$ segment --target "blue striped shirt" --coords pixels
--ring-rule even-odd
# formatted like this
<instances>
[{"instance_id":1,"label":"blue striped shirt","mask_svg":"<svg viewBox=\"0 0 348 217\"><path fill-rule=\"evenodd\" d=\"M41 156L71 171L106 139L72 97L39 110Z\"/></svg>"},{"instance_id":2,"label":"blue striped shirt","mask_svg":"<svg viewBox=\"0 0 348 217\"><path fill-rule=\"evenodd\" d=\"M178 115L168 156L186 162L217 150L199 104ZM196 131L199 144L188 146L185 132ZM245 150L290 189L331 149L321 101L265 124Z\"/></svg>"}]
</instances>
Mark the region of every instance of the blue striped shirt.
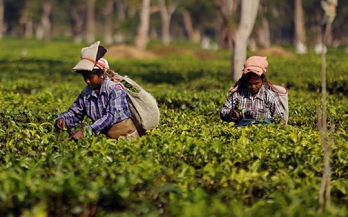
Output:
<instances>
[{"instance_id":1,"label":"blue striped shirt","mask_svg":"<svg viewBox=\"0 0 348 217\"><path fill-rule=\"evenodd\" d=\"M281 104L278 94L268 89L263 85L257 94L254 99L251 93L247 88L243 89L238 89L236 92L230 93L223 106L220 111L221 119L228 122L232 121L230 114L231 110L235 109L237 104L242 110L242 118L248 118L257 120L264 119L274 119L276 115L284 119L284 115Z\"/></svg>"},{"instance_id":2,"label":"blue striped shirt","mask_svg":"<svg viewBox=\"0 0 348 217\"><path fill-rule=\"evenodd\" d=\"M102 131L107 129L114 124L123 121L131 116L125 91L120 84L118 84L112 81L106 76L101 87L98 96L95 91L88 86L85 87L80 94L68 111L59 116L56 120L63 118L65 121L65 125L69 128L74 127L81 123L86 115L91 119L93 123L87 126L93 133L98 134Z\"/></svg>"}]
</instances>

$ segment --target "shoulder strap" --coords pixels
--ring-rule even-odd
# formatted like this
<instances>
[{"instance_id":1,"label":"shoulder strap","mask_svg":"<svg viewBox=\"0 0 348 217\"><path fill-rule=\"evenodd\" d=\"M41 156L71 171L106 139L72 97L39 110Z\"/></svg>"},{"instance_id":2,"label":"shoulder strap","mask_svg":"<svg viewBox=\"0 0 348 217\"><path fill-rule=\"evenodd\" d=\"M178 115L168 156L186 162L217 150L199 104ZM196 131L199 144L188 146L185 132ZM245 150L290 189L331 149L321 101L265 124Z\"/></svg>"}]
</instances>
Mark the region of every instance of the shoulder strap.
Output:
<instances>
[{"instance_id":1,"label":"shoulder strap","mask_svg":"<svg viewBox=\"0 0 348 217\"><path fill-rule=\"evenodd\" d=\"M280 85L274 84L273 84L269 82L269 89L273 91L274 92L278 93L283 110L284 114L284 119L286 122L287 124L289 115L288 96L288 90L287 88Z\"/></svg>"},{"instance_id":2,"label":"shoulder strap","mask_svg":"<svg viewBox=\"0 0 348 217\"><path fill-rule=\"evenodd\" d=\"M269 89L273 90L272 91L277 93L281 95L286 95L288 94L288 90L287 88L280 85L274 84L269 81L268 82Z\"/></svg>"},{"instance_id":3,"label":"shoulder strap","mask_svg":"<svg viewBox=\"0 0 348 217\"><path fill-rule=\"evenodd\" d=\"M234 84L231 88L230 86L229 92L232 93L236 92L238 89L240 82L240 80L238 80L235 85Z\"/></svg>"}]
</instances>

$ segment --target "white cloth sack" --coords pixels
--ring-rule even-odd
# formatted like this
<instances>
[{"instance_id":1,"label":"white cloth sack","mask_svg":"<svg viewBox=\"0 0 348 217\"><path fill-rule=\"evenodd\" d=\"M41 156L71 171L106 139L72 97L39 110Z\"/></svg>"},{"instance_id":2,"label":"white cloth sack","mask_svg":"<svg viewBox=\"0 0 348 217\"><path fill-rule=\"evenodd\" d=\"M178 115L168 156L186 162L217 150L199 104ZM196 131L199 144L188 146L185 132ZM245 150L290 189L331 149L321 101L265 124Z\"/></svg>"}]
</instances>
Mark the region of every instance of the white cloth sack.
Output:
<instances>
[{"instance_id":1,"label":"white cloth sack","mask_svg":"<svg viewBox=\"0 0 348 217\"><path fill-rule=\"evenodd\" d=\"M160 118L160 112L156 101L154 97L134 81L126 76L122 76L115 72L113 77L121 81L123 80L130 84L134 88L138 91L136 92L132 91L120 82L124 88L127 94L129 107L132 115L132 118L136 125L141 126L144 130L148 130L156 128L158 126Z\"/></svg>"},{"instance_id":2,"label":"white cloth sack","mask_svg":"<svg viewBox=\"0 0 348 217\"><path fill-rule=\"evenodd\" d=\"M288 89L282 86L274 84L271 84L271 90L277 93L278 93L282 107L284 115L284 120L288 123L289 112L288 101Z\"/></svg>"}]
</instances>

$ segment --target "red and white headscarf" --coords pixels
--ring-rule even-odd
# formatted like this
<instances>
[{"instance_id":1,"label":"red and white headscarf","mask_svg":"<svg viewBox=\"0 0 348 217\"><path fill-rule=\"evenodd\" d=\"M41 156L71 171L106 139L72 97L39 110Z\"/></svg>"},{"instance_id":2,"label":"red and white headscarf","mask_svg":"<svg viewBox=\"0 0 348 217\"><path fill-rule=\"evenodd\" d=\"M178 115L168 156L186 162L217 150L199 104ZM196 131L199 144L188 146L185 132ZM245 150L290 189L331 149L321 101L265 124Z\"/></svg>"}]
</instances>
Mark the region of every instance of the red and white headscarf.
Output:
<instances>
[{"instance_id":1,"label":"red and white headscarf","mask_svg":"<svg viewBox=\"0 0 348 217\"><path fill-rule=\"evenodd\" d=\"M105 71L109 69L109 65L107 60L103 58L100 58L96 63L93 68L94 69L100 69L105 72Z\"/></svg>"}]
</instances>

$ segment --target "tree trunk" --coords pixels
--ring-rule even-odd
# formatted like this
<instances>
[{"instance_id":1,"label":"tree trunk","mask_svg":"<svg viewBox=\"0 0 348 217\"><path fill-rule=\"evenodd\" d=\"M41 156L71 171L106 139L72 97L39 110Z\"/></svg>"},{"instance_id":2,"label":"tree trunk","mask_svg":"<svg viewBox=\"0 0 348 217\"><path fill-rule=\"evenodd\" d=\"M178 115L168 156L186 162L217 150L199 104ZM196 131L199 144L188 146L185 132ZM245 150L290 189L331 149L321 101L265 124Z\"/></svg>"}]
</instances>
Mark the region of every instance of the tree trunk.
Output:
<instances>
[{"instance_id":1,"label":"tree trunk","mask_svg":"<svg viewBox=\"0 0 348 217\"><path fill-rule=\"evenodd\" d=\"M138 29L137 34L135 41L135 44L138 49L145 50L148 43L148 36L150 17L150 0L142 0L142 4L140 16L140 25Z\"/></svg>"},{"instance_id":2,"label":"tree trunk","mask_svg":"<svg viewBox=\"0 0 348 217\"><path fill-rule=\"evenodd\" d=\"M192 20L189 11L186 9L185 8L182 12L183 20L184 27L188 37L189 41L195 43L199 43L201 38L195 39L195 35L192 23Z\"/></svg>"},{"instance_id":3,"label":"tree trunk","mask_svg":"<svg viewBox=\"0 0 348 217\"><path fill-rule=\"evenodd\" d=\"M231 16L233 12L233 7L235 2L233 1L235 0L225 0L225 4L226 12L227 16Z\"/></svg>"},{"instance_id":4,"label":"tree trunk","mask_svg":"<svg viewBox=\"0 0 348 217\"><path fill-rule=\"evenodd\" d=\"M115 42L119 44L123 44L125 40L125 35L122 31L121 23L126 19L126 13L125 15L126 9L126 0L117 0L115 1L116 5L116 14L117 20L115 24L114 23L116 31L114 38ZM135 15L130 15L130 14L134 12L127 11L129 12L129 18L130 17Z\"/></svg>"},{"instance_id":5,"label":"tree trunk","mask_svg":"<svg viewBox=\"0 0 348 217\"><path fill-rule=\"evenodd\" d=\"M247 55L247 43L255 23L255 21L257 14L260 0L242 0L241 19L233 41L233 46L232 67L232 76L234 81L237 81L241 77L244 63L246 59Z\"/></svg>"},{"instance_id":6,"label":"tree trunk","mask_svg":"<svg viewBox=\"0 0 348 217\"><path fill-rule=\"evenodd\" d=\"M327 134L327 113L326 106L327 102L326 98L327 92L326 94L327 89L326 85L326 57L324 51L321 53L322 63L321 81L322 97L322 109L321 124L321 128L319 128L321 137L321 141L324 154L324 166L323 170L321 186L319 190L319 211L323 212L323 211L327 210L330 206L331 198L331 191L330 186L331 178L330 167L331 169L330 162L330 149L332 144L327 144L328 135ZM336 12L337 0L329 0L321 3L323 8L325 12L323 32L323 40L322 44L326 46L328 37L332 32L331 27L332 29L332 23L336 16ZM332 132L334 129L332 126Z\"/></svg>"},{"instance_id":7,"label":"tree trunk","mask_svg":"<svg viewBox=\"0 0 348 217\"><path fill-rule=\"evenodd\" d=\"M257 32L258 36L258 40L260 47L265 48L269 48L271 44L270 37L270 28L269 23L267 19L268 18L263 17L261 23L261 27L259 28Z\"/></svg>"},{"instance_id":8,"label":"tree trunk","mask_svg":"<svg viewBox=\"0 0 348 217\"><path fill-rule=\"evenodd\" d=\"M126 17L125 11L126 12L125 0L116 0L115 3L116 3L117 15L117 19L120 20L124 20Z\"/></svg>"},{"instance_id":9,"label":"tree trunk","mask_svg":"<svg viewBox=\"0 0 348 217\"><path fill-rule=\"evenodd\" d=\"M113 0L107 0L105 5L104 12L105 21L104 24L104 36L105 44L108 45L112 44L113 41L112 36L112 20L113 4Z\"/></svg>"},{"instance_id":10,"label":"tree trunk","mask_svg":"<svg viewBox=\"0 0 348 217\"><path fill-rule=\"evenodd\" d=\"M346 14L339 24L337 28L335 28L335 32L333 34L333 44L331 44L335 47L339 47L338 46L342 45L343 40L345 36L344 28L346 24L348 21L348 17Z\"/></svg>"},{"instance_id":11,"label":"tree trunk","mask_svg":"<svg viewBox=\"0 0 348 217\"><path fill-rule=\"evenodd\" d=\"M35 31L35 37L40 40L44 38L44 31L43 27L41 23L40 22L37 26L36 24Z\"/></svg>"},{"instance_id":12,"label":"tree trunk","mask_svg":"<svg viewBox=\"0 0 348 217\"><path fill-rule=\"evenodd\" d=\"M43 35L44 39L48 41L49 39L50 41L52 33L51 22L51 18L50 20L52 9L52 5L51 1L45 1L42 6L43 13L42 16L41 24L42 24Z\"/></svg>"},{"instance_id":13,"label":"tree trunk","mask_svg":"<svg viewBox=\"0 0 348 217\"><path fill-rule=\"evenodd\" d=\"M167 7L165 1L166 0L158 0L158 3L161 16L162 26L162 42L164 45L168 45L170 42L170 27L171 17L175 10L178 4L179 3L172 2L172 4Z\"/></svg>"},{"instance_id":14,"label":"tree trunk","mask_svg":"<svg viewBox=\"0 0 348 217\"><path fill-rule=\"evenodd\" d=\"M325 0L327 1L322 1L320 2L322 7L325 12L324 18L323 19L322 24L326 24L321 27L323 27L323 31L321 32L325 32L326 35L322 37L324 38L325 36L325 45L332 45L332 31L331 26L330 24L330 29L327 33L325 27L328 23L332 23L336 16L336 9L338 1L339 0Z\"/></svg>"},{"instance_id":15,"label":"tree trunk","mask_svg":"<svg viewBox=\"0 0 348 217\"><path fill-rule=\"evenodd\" d=\"M29 39L33 37L33 21L31 17L28 17L25 23L25 37Z\"/></svg>"},{"instance_id":16,"label":"tree trunk","mask_svg":"<svg viewBox=\"0 0 348 217\"><path fill-rule=\"evenodd\" d=\"M220 47L223 49L230 49L232 46L232 42L231 29L229 23L228 12L226 2L223 0L217 0L215 3L215 5L219 12L222 18L222 23L220 35ZM232 11L232 4L230 10L230 14Z\"/></svg>"},{"instance_id":17,"label":"tree trunk","mask_svg":"<svg viewBox=\"0 0 348 217\"><path fill-rule=\"evenodd\" d=\"M31 12L28 5L26 5L26 6L23 11L22 10L20 21L19 19L19 24L24 26L24 34L25 38L29 39L33 37L34 25L33 20L31 14ZM43 37L43 33L40 38L41 40Z\"/></svg>"},{"instance_id":18,"label":"tree trunk","mask_svg":"<svg viewBox=\"0 0 348 217\"><path fill-rule=\"evenodd\" d=\"M4 1L2 0L0 0L0 40L3 36L4 28Z\"/></svg>"},{"instance_id":19,"label":"tree trunk","mask_svg":"<svg viewBox=\"0 0 348 217\"><path fill-rule=\"evenodd\" d=\"M70 8L70 14L72 21L72 25L73 25L72 29L74 41L74 43L79 44L82 42L83 26L83 18L84 12L85 10L83 5L72 5Z\"/></svg>"},{"instance_id":20,"label":"tree trunk","mask_svg":"<svg viewBox=\"0 0 348 217\"><path fill-rule=\"evenodd\" d=\"M96 0L88 0L87 3L87 11L86 34L86 39L87 43L93 43L95 39L95 3Z\"/></svg>"},{"instance_id":21,"label":"tree trunk","mask_svg":"<svg viewBox=\"0 0 348 217\"><path fill-rule=\"evenodd\" d=\"M302 0L295 0L294 3L295 4L294 7L295 9L294 14L294 18L295 42L296 52L299 54L303 54L307 53L306 38L306 33L304 21L304 14L302 4Z\"/></svg>"},{"instance_id":22,"label":"tree trunk","mask_svg":"<svg viewBox=\"0 0 348 217\"><path fill-rule=\"evenodd\" d=\"M169 31L170 25L170 16L169 12L166 7L165 2L165 0L158 0L159 7L160 9L162 29L162 42L164 45L168 45L170 42L170 35Z\"/></svg>"},{"instance_id":23,"label":"tree trunk","mask_svg":"<svg viewBox=\"0 0 348 217\"><path fill-rule=\"evenodd\" d=\"M241 4L241 0L235 0L234 2L233 0L233 5L232 12L233 14L237 13L238 10L239 12L239 5Z\"/></svg>"}]
</instances>

